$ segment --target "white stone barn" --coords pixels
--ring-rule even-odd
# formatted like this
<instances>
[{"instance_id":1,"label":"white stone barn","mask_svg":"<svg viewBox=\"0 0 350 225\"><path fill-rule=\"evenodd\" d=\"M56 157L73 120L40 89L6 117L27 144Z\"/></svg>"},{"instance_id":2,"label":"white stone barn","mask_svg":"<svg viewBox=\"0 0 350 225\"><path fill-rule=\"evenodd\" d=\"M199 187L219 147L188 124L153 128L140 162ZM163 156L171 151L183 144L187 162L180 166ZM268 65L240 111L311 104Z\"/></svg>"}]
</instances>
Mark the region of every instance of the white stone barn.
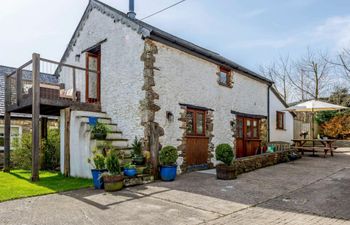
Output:
<instances>
[{"instance_id":1,"label":"white stone barn","mask_svg":"<svg viewBox=\"0 0 350 225\"><path fill-rule=\"evenodd\" d=\"M86 125L86 117L95 116L109 123L114 133L109 139L121 149L128 147L135 136L144 139L144 150L149 150L155 157L160 146L172 145L178 148L181 172L195 168L206 168L212 166L215 146L221 143L227 143L233 146L237 158L257 154L259 147L270 141L282 141L289 142L293 137L293 116L285 111L286 105L274 89L270 80L218 54L181 39L125 14L97 0L91 0L60 62L98 70L97 74L87 73L85 77L77 78L76 90L81 93L80 98L100 105L102 113L72 111L70 118L70 174L74 176L90 177L88 160L94 143L90 139L89 129ZM64 150L65 136L61 135L61 165L64 170ZM65 131L65 111L61 110L61 132ZM68 83L69 77L61 75L61 82Z\"/></svg>"}]
</instances>

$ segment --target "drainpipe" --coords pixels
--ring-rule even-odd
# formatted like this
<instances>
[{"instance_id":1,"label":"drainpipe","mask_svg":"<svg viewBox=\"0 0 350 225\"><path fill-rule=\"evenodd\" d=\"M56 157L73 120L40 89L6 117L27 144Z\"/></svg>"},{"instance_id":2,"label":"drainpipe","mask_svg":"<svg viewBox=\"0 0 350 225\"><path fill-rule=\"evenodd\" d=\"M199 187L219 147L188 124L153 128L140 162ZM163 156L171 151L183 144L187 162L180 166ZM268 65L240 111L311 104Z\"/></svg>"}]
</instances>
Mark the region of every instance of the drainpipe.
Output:
<instances>
[{"instance_id":1,"label":"drainpipe","mask_svg":"<svg viewBox=\"0 0 350 225\"><path fill-rule=\"evenodd\" d=\"M268 87L267 92L268 90L267 97L267 142L270 142L270 91L272 84L269 84Z\"/></svg>"},{"instance_id":2,"label":"drainpipe","mask_svg":"<svg viewBox=\"0 0 350 225\"><path fill-rule=\"evenodd\" d=\"M134 8L135 10L134 0L129 0L129 12L127 14L128 17L132 19L135 19L136 15L135 11Z\"/></svg>"}]
</instances>

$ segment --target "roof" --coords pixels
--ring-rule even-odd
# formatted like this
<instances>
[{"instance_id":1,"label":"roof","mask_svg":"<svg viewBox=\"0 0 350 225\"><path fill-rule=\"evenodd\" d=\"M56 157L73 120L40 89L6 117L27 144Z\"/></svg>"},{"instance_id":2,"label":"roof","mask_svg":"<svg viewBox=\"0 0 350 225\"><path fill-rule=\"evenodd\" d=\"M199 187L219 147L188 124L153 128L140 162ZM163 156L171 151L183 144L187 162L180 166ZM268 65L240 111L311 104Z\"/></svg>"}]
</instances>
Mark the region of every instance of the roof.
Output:
<instances>
[{"instance_id":1,"label":"roof","mask_svg":"<svg viewBox=\"0 0 350 225\"><path fill-rule=\"evenodd\" d=\"M5 111L5 105L4 107L5 97L5 81L4 77L9 74L15 71L17 69L16 68L5 66L0 65L0 115L3 115ZM57 76L51 75L53 74L42 73L41 72L40 77L41 82L48 83L58 83L58 79ZM31 80L32 75L32 71L27 70L23 70L22 73L22 78L25 80Z\"/></svg>"},{"instance_id":2,"label":"roof","mask_svg":"<svg viewBox=\"0 0 350 225\"><path fill-rule=\"evenodd\" d=\"M126 14L110 6L97 0L90 0L88 5L62 57L61 62L64 62L75 45L77 39L87 19L90 12L94 9L96 9L110 17L116 21L114 22L120 22L131 28L141 34L143 38L149 38L163 43L184 51L194 55L224 66L243 72L247 76L254 79L268 84L272 84L273 82L265 77L242 66L224 57L219 54L194 44L190 42L175 36L151 25L141 21L137 19L133 19L129 18Z\"/></svg>"}]
</instances>

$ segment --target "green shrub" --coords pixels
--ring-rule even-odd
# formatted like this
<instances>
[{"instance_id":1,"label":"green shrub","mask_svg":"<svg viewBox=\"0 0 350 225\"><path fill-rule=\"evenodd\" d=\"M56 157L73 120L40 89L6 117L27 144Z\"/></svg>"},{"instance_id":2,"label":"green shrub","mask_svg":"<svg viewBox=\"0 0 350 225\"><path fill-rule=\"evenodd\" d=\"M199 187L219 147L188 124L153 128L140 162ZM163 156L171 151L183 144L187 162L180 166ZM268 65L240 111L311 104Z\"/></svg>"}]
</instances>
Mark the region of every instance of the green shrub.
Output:
<instances>
[{"instance_id":1,"label":"green shrub","mask_svg":"<svg viewBox=\"0 0 350 225\"><path fill-rule=\"evenodd\" d=\"M233 150L231 146L228 144L221 144L216 147L216 153L215 151L216 157L216 159L226 164L227 165L231 165L234 158Z\"/></svg>"},{"instance_id":2,"label":"green shrub","mask_svg":"<svg viewBox=\"0 0 350 225\"><path fill-rule=\"evenodd\" d=\"M19 137L14 138L12 143L11 160L12 164L15 168L29 170L27 169L31 169L32 163L32 137L31 133L24 133Z\"/></svg>"},{"instance_id":3,"label":"green shrub","mask_svg":"<svg viewBox=\"0 0 350 225\"><path fill-rule=\"evenodd\" d=\"M94 165L95 169L101 170L106 168L105 163L106 158L101 154L95 154L92 158Z\"/></svg>"},{"instance_id":4,"label":"green shrub","mask_svg":"<svg viewBox=\"0 0 350 225\"><path fill-rule=\"evenodd\" d=\"M59 129L55 128L56 129L49 129L48 132L47 140L43 141L44 154L42 160L42 169L47 170L54 170L58 168L59 168L60 162L60 136Z\"/></svg>"},{"instance_id":5,"label":"green shrub","mask_svg":"<svg viewBox=\"0 0 350 225\"><path fill-rule=\"evenodd\" d=\"M132 144L132 148L134 156L142 156L142 143L136 136Z\"/></svg>"},{"instance_id":6,"label":"green shrub","mask_svg":"<svg viewBox=\"0 0 350 225\"><path fill-rule=\"evenodd\" d=\"M171 146L167 146L161 149L159 159L161 164L161 165L168 166L173 165L175 164L178 157L177 149L175 147Z\"/></svg>"},{"instance_id":7,"label":"green shrub","mask_svg":"<svg viewBox=\"0 0 350 225\"><path fill-rule=\"evenodd\" d=\"M106 136L109 131L110 131L108 127L103 123L97 122L92 128L91 132L93 136L101 135L102 136Z\"/></svg>"},{"instance_id":8,"label":"green shrub","mask_svg":"<svg viewBox=\"0 0 350 225\"><path fill-rule=\"evenodd\" d=\"M136 169L136 165L133 164L129 162L125 164L124 167L126 169Z\"/></svg>"},{"instance_id":9,"label":"green shrub","mask_svg":"<svg viewBox=\"0 0 350 225\"><path fill-rule=\"evenodd\" d=\"M107 156L105 162L106 163L106 167L108 171L111 175L117 175L121 173L121 170L119 161L117 153L113 152L115 151L110 151Z\"/></svg>"},{"instance_id":10,"label":"green shrub","mask_svg":"<svg viewBox=\"0 0 350 225\"><path fill-rule=\"evenodd\" d=\"M41 143L40 157L41 161L41 169L48 170L54 170L58 168L60 164L60 139L59 130L55 128L56 129L49 129L48 132L47 140L43 140ZM24 133L19 137L15 138L12 143L11 161L14 167L20 169L31 169L32 163L32 137L31 133Z\"/></svg>"}]
</instances>

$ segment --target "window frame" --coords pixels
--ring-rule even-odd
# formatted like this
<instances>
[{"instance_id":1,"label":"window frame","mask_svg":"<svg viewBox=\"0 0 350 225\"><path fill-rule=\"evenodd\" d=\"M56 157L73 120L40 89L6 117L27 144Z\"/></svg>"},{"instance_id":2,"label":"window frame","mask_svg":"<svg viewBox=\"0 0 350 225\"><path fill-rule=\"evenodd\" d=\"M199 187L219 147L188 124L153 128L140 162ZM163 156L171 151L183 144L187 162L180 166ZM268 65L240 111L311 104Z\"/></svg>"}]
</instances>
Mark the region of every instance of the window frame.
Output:
<instances>
[{"instance_id":1,"label":"window frame","mask_svg":"<svg viewBox=\"0 0 350 225\"><path fill-rule=\"evenodd\" d=\"M285 130L285 112L277 111L276 112L276 129L279 130ZM280 124L280 120L279 119L281 115L282 119L282 124Z\"/></svg>"},{"instance_id":2,"label":"window frame","mask_svg":"<svg viewBox=\"0 0 350 225\"><path fill-rule=\"evenodd\" d=\"M218 78L218 83L219 85L227 87L232 88L232 73L233 73L231 69L220 66L219 69L218 74L217 72ZM226 83L222 82L221 83L220 77L221 73L225 73L226 75Z\"/></svg>"},{"instance_id":3,"label":"window frame","mask_svg":"<svg viewBox=\"0 0 350 225\"><path fill-rule=\"evenodd\" d=\"M187 125L188 121L186 121L186 136L189 137L205 137L206 135L206 112L205 110L191 109L187 109L186 113L186 117L189 112L193 113L193 128L192 133L187 133ZM197 133L197 114L203 114L203 125L202 123L203 128L203 132L200 134Z\"/></svg>"},{"instance_id":4,"label":"window frame","mask_svg":"<svg viewBox=\"0 0 350 225\"><path fill-rule=\"evenodd\" d=\"M22 137L23 127L19 125L13 125L9 126L11 127L11 132L13 128L18 128L18 136L16 136L20 138ZM12 134L10 137L10 150L14 149L13 148L12 143L13 143L13 139L15 138ZM0 150L4 151L2 150L4 150L4 146L1 146L0 144ZM5 131L5 127L4 125L0 125L0 127L4 129ZM1 137L1 135L0 134L0 138L5 138L4 137L4 134L3 137Z\"/></svg>"}]
</instances>

